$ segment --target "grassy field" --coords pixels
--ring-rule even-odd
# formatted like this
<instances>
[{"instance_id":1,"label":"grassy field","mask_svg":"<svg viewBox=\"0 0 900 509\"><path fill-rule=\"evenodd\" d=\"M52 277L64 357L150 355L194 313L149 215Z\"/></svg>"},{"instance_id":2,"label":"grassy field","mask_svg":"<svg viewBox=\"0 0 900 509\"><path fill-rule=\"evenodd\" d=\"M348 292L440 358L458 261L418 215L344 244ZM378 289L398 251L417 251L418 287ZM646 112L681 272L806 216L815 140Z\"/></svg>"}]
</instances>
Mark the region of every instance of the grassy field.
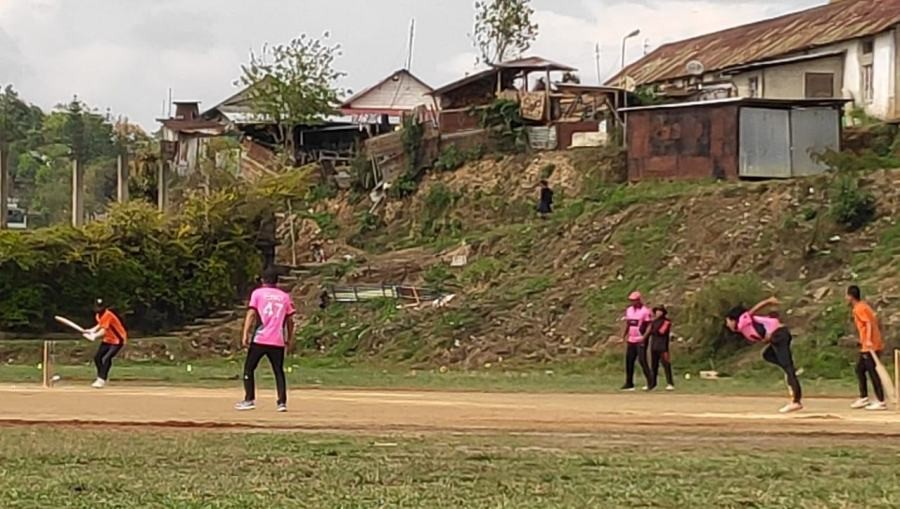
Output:
<instances>
[{"instance_id":1,"label":"grassy field","mask_svg":"<svg viewBox=\"0 0 900 509\"><path fill-rule=\"evenodd\" d=\"M613 507L744 507L789 508L854 507L883 508L900 507L900 445L848 442L839 439L802 439L773 435L750 437L704 436L611 436L590 438L446 436L400 437L348 437L302 434L97 430L34 427L4 429L0 435L0 489L6 508L176 507L181 508L307 507L311 508L436 507L484 508Z\"/></svg>"},{"instance_id":2,"label":"grassy field","mask_svg":"<svg viewBox=\"0 0 900 509\"><path fill-rule=\"evenodd\" d=\"M420 370L368 363L349 363L327 359L306 359L295 357L288 364L288 384L294 388L361 388L457 390L474 391L599 393L617 391L624 381L621 367L598 365L588 362L562 364L538 369L509 370L497 367L475 371L450 370L444 373L434 369ZM168 364L126 361L116 361L111 376L113 383L139 383L143 385L180 385L218 387L239 385L243 361L219 359L186 364ZM784 390L783 377L775 368L750 371L742 376L711 381L701 380L695 370L690 381L676 368L676 386L680 393L761 395L782 394ZM811 397L824 396L849 397L855 393L855 379L805 379L801 376L806 394ZM38 365L0 364L0 383L40 383L42 372ZM53 366L52 373L60 375L62 384L87 384L95 378L93 365L83 365ZM263 387L273 385L270 368L264 361L256 373ZM635 382L639 387L645 382L638 371Z\"/></svg>"}]
</instances>

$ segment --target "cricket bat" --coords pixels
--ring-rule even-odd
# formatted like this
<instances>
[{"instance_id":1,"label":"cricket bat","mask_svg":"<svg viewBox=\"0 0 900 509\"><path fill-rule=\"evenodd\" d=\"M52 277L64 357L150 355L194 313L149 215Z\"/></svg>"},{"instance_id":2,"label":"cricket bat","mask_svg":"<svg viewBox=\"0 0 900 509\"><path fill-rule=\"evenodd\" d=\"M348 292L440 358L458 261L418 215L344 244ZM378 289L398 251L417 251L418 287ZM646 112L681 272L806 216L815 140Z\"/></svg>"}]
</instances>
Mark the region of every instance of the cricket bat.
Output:
<instances>
[{"instance_id":1,"label":"cricket bat","mask_svg":"<svg viewBox=\"0 0 900 509\"><path fill-rule=\"evenodd\" d=\"M883 386L886 398L892 402L895 398L895 388L893 379L879 358L877 354L872 353L871 355L875 362L877 374L881 381Z\"/></svg>"},{"instance_id":2,"label":"cricket bat","mask_svg":"<svg viewBox=\"0 0 900 509\"><path fill-rule=\"evenodd\" d=\"M65 326L70 328L79 333L86 339L90 341L94 341L97 339L97 335L93 334L89 331L80 326L74 322L64 317L60 316L54 316L54 319L59 323Z\"/></svg>"}]
</instances>

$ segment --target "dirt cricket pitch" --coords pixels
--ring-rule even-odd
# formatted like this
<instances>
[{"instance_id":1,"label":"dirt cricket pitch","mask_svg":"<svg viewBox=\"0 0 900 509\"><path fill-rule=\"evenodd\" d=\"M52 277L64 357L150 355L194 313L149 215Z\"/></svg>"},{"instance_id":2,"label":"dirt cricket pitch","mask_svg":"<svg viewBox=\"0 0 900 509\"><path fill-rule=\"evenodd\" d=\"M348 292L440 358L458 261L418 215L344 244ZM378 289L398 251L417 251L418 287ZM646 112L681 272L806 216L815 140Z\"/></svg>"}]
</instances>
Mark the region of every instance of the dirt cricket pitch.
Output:
<instances>
[{"instance_id":1,"label":"dirt cricket pitch","mask_svg":"<svg viewBox=\"0 0 900 509\"><path fill-rule=\"evenodd\" d=\"M293 390L289 396L289 413L275 413L274 393L261 391L255 411L237 412L232 406L241 396L240 389L212 389L115 386L100 390L73 386L44 389L38 386L0 386L1 424L62 424L84 426L114 426L331 431L378 434L402 431L483 433L536 432L552 434L595 433L639 427L673 429L710 427L729 432L748 430L777 433L863 435L900 435L900 413L850 410L847 399L809 399L803 412L780 416L777 412L785 398L691 395L672 393L638 394L546 394L345 390Z\"/></svg>"}]
</instances>

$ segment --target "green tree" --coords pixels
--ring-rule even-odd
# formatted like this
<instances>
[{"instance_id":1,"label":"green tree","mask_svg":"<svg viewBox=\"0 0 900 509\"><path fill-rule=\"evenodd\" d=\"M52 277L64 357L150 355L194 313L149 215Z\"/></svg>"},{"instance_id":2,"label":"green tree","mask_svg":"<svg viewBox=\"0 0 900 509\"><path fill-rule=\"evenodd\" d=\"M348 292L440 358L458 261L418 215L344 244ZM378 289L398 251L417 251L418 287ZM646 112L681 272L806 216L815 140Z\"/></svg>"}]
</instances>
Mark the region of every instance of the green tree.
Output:
<instances>
[{"instance_id":1,"label":"green tree","mask_svg":"<svg viewBox=\"0 0 900 509\"><path fill-rule=\"evenodd\" d=\"M521 54L528 50L538 35L538 25L532 21L534 11L530 4L530 0L477 0L475 4L475 20L473 34L474 44L481 54L482 61L486 64L493 64Z\"/></svg>"},{"instance_id":2,"label":"green tree","mask_svg":"<svg viewBox=\"0 0 900 509\"><path fill-rule=\"evenodd\" d=\"M16 158L13 154L19 146L32 135L40 121L40 110L29 106L19 98L18 94L10 84L0 91L0 219L0 227L5 227L6 223L7 206L6 202L10 191L10 180L14 175L9 166Z\"/></svg>"},{"instance_id":3,"label":"green tree","mask_svg":"<svg viewBox=\"0 0 900 509\"><path fill-rule=\"evenodd\" d=\"M343 92L335 82L345 74L334 69L335 58L341 54L340 45L328 45L327 40L330 35L326 32L321 40L302 35L283 45L265 46L259 54L251 53L250 62L242 66L242 75L237 84L248 87L248 99L257 116L262 120L273 123L276 127L275 137L278 144L284 147L291 161L294 155L293 130L296 125L321 123L325 116L335 111L339 97Z\"/></svg>"},{"instance_id":4,"label":"green tree","mask_svg":"<svg viewBox=\"0 0 900 509\"><path fill-rule=\"evenodd\" d=\"M47 117L43 127L46 142L53 144L62 144L69 148L71 158L86 164L102 157L116 156L116 142L112 124L104 117L76 97L66 105L59 105L56 110Z\"/></svg>"}]
</instances>

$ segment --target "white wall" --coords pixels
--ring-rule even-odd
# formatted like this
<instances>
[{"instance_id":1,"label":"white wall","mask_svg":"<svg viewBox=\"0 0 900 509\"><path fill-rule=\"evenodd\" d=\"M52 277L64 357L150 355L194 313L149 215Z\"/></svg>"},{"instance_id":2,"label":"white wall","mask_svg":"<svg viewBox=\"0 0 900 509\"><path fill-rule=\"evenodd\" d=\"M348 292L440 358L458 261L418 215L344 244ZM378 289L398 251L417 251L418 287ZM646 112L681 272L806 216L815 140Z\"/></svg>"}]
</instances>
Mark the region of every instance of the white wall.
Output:
<instances>
[{"instance_id":1,"label":"white wall","mask_svg":"<svg viewBox=\"0 0 900 509\"><path fill-rule=\"evenodd\" d=\"M894 82L896 71L894 67L895 47L893 31L879 35L875 38L874 59L874 102L866 107L867 112L872 115L888 119L893 113L894 93Z\"/></svg>"}]
</instances>

